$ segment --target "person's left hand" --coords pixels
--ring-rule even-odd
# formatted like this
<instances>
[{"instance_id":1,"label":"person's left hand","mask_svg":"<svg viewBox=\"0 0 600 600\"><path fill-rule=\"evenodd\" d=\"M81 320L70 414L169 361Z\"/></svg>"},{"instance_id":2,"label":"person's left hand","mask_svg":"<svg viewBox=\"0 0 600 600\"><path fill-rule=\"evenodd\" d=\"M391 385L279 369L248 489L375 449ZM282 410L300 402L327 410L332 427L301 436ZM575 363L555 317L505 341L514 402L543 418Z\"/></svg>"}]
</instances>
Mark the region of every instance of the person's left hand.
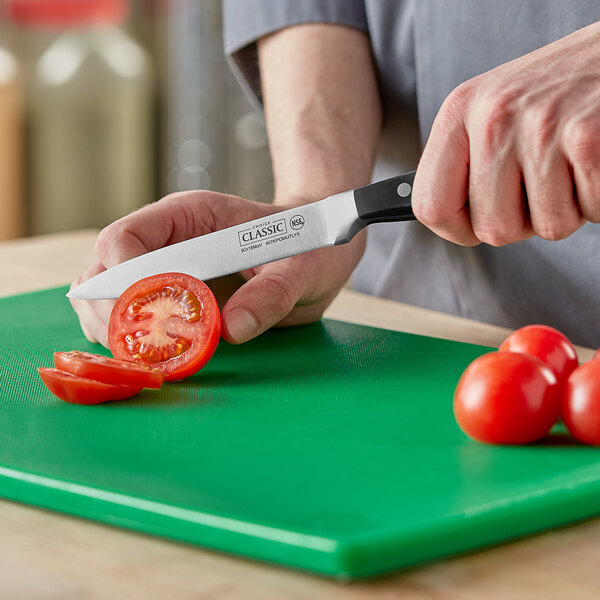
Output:
<instances>
[{"instance_id":1,"label":"person's left hand","mask_svg":"<svg viewBox=\"0 0 600 600\"><path fill-rule=\"evenodd\" d=\"M208 282L220 305L223 325L222 334L226 341L238 344L253 338L273 326L290 326L318 320L347 280L362 255L366 240L364 233L359 233L350 243L316 250L269 263ZM282 210L297 206L299 202L277 205L254 202L240 197L204 190L175 193L140 209L114 222L101 231L96 242L97 263L72 283L72 287L126 260L169 245L248 221L276 214ZM108 327L115 300L98 300L94 301L71 299L72 305L78 316L83 333L92 342L98 341L108 348Z\"/></svg>"},{"instance_id":2,"label":"person's left hand","mask_svg":"<svg viewBox=\"0 0 600 600\"><path fill-rule=\"evenodd\" d=\"M465 82L448 95L437 116L417 170L413 194L413 207L417 219L443 238L462 245L475 245L481 242L500 247L535 235L548 240L560 240L570 235L587 221L600 223L600 21L544 47Z\"/></svg>"}]
</instances>

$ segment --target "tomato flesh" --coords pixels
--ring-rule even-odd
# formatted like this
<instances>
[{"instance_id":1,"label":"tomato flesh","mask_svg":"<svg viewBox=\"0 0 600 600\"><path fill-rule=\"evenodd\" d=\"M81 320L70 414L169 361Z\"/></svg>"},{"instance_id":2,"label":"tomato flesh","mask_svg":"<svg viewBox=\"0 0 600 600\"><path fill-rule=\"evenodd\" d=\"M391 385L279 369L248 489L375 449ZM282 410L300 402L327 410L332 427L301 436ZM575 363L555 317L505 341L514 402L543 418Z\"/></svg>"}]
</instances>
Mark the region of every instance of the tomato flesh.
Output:
<instances>
[{"instance_id":1,"label":"tomato flesh","mask_svg":"<svg viewBox=\"0 0 600 600\"><path fill-rule=\"evenodd\" d=\"M160 371L149 366L129 361L120 360L95 354L79 351L71 351L67 352L54 352L54 363L56 368L74 375L115 385L127 385L159 389L165 377Z\"/></svg>"},{"instance_id":2,"label":"tomato flesh","mask_svg":"<svg viewBox=\"0 0 600 600\"><path fill-rule=\"evenodd\" d=\"M546 436L560 415L560 389L553 371L539 359L525 354L508 352L493 352L480 357L468 366L458 383L454 397L454 413L458 424L467 435L481 442L496 444L521 444L533 442Z\"/></svg>"},{"instance_id":3,"label":"tomato flesh","mask_svg":"<svg viewBox=\"0 0 600 600\"><path fill-rule=\"evenodd\" d=\"M561 416L567 428L573 437L585 444L600 445L600 360L595 359L577 368L568 379L563 391Z\"/></svg>"},{"instance_id":4,"label":"tomato flesh","mask_svg":"<svg viewBox=\"0 0 600 600\"><path fill-rule=\"evenodd\" d=\"M548 365L554 372L560 385L564 383L571 373L579 364L575 348L568 338L561 332L551 327L544 325L529 325L512 332L499 348L499 352L521 352L538 358Z\"/></svg>"},{"instance_id":5,"label":"tomato flesh","mask_svg":"<svg viewBox=\"0 0 600 600\"><path fill-rule=\"evenodd\" d=\"M119 297L112 311L109 326L109 346L115 358L133 361L153 367L162 372L166 380L178 380L186 378L201 369L212 356L220 340L221 328L220 312L215 298L206 284L187 274L167 273L149 277L136 282Z\"/></svg>"},{"instance_id":6,"label":"tomato flesh","mask_svg":"<svg viewBox=\"0 0 600 600\"><path fill-rule=\"evenodd\" d=\"M142 388L141 386L123 385L114 385L82 377L53 368L37 368L42 380L50 392L63 401L75 404L89 405L98 404L103 402L123 400L137 394Z\"/></svg>"}]
</instances>

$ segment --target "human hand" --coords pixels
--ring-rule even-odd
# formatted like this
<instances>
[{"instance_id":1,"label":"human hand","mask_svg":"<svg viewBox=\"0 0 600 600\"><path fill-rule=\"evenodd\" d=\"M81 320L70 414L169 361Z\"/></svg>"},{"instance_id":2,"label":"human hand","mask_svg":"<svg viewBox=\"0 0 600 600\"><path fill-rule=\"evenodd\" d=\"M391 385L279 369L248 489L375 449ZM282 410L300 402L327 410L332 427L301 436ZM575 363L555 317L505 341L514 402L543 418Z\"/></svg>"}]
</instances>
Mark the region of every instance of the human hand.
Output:
<instances>
[{"instance_id":1,"label":"human hand","mask_svg":"<svg viewBox=\"0 0 600 600\"><path fill-rule=\"evenodd\" d=\"M470 246L483 242L495 246L501 246L536 235L547 240L560 240L570 235L587 221L600 223L600 21L553 43L465 82L451 93L442 106L435 120L416 174L412 199L415 214L420 221L440 236L458 244Z\"/></svg>"},{"instance_id":2,"label":"human hand","mask_svg":"<svg viewBox=\"0 0 600 600\"><path fill-rule=\"evenodd\" d=\"M274 325L294 325L318 320L345 282L358 262L364 249L364 236L360 234L350 244L317 250L244 271L239 274L208 282L222 308L223 338L232 343L239 343L249 340ZM205 191L195 191L172 194L113 223L101 231L96 242L97 263L73 283L72 288L102 271L131 258L162 247L281 211L292 206L262 204L234 196ZM114 300L90 301L70 299L78 315L83 332L90 341L98 341L108 348L107 329Z\"/></svg>"}]
</instances>

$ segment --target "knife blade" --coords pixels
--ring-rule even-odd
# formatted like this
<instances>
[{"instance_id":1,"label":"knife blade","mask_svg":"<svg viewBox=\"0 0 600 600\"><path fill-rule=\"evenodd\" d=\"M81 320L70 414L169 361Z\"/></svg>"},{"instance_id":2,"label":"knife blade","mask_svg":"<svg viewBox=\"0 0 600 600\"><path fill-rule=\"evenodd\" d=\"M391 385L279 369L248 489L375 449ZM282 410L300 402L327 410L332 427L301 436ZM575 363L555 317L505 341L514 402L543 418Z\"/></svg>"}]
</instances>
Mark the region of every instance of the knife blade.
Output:
<instances>
[{"instance_id":1,"label":"knife blade","mask_svg":"<svg viewBox=\"0 0 600 600\"><path fill-rule=\"evenodd\" d=\"M95 300L117 298L131 285L144 277L167 272L183 272L205 281L313 250L349 242L360 230L372 223L415 220L410 203L415 172L411 172L352 190L336 194L322 200L276 213L268 216L200 236L147 253L119 264L89 279L67 293L68 298Z\"/></svg>"}]
</instances>

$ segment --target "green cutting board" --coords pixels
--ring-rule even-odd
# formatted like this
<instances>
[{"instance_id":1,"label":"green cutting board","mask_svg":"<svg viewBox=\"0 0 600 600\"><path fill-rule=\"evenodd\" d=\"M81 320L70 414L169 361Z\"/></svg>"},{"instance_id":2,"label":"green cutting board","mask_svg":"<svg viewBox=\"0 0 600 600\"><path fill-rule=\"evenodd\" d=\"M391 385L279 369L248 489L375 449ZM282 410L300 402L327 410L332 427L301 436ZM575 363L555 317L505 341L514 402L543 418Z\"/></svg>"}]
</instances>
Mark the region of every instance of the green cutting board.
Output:
<instances>
[{"instance_id":1,"label":"green cutting board","mask_svg":"<svg viewBox=\"0 0 600 600\"><path fill-rule=\"evenodd\" d=\"M506 540L600 513L600 452L574 443L559 433L540 444L523 447L490 447L468 440L455 425L451 409L453 389L464 367L488 348L331 321L297 328L271 331L249 343L235 347L222 342L211 362L198 375L119 403L90 406L67 405L50 395L41 383L35 367L52 365L52 351L76 349L99 352L104 350L85 341L62 288L0 300L0 324L3 342L0 349L0 495L6 498L215 549L338 577L365 577Z\"/></svg>"}]
</instances>

